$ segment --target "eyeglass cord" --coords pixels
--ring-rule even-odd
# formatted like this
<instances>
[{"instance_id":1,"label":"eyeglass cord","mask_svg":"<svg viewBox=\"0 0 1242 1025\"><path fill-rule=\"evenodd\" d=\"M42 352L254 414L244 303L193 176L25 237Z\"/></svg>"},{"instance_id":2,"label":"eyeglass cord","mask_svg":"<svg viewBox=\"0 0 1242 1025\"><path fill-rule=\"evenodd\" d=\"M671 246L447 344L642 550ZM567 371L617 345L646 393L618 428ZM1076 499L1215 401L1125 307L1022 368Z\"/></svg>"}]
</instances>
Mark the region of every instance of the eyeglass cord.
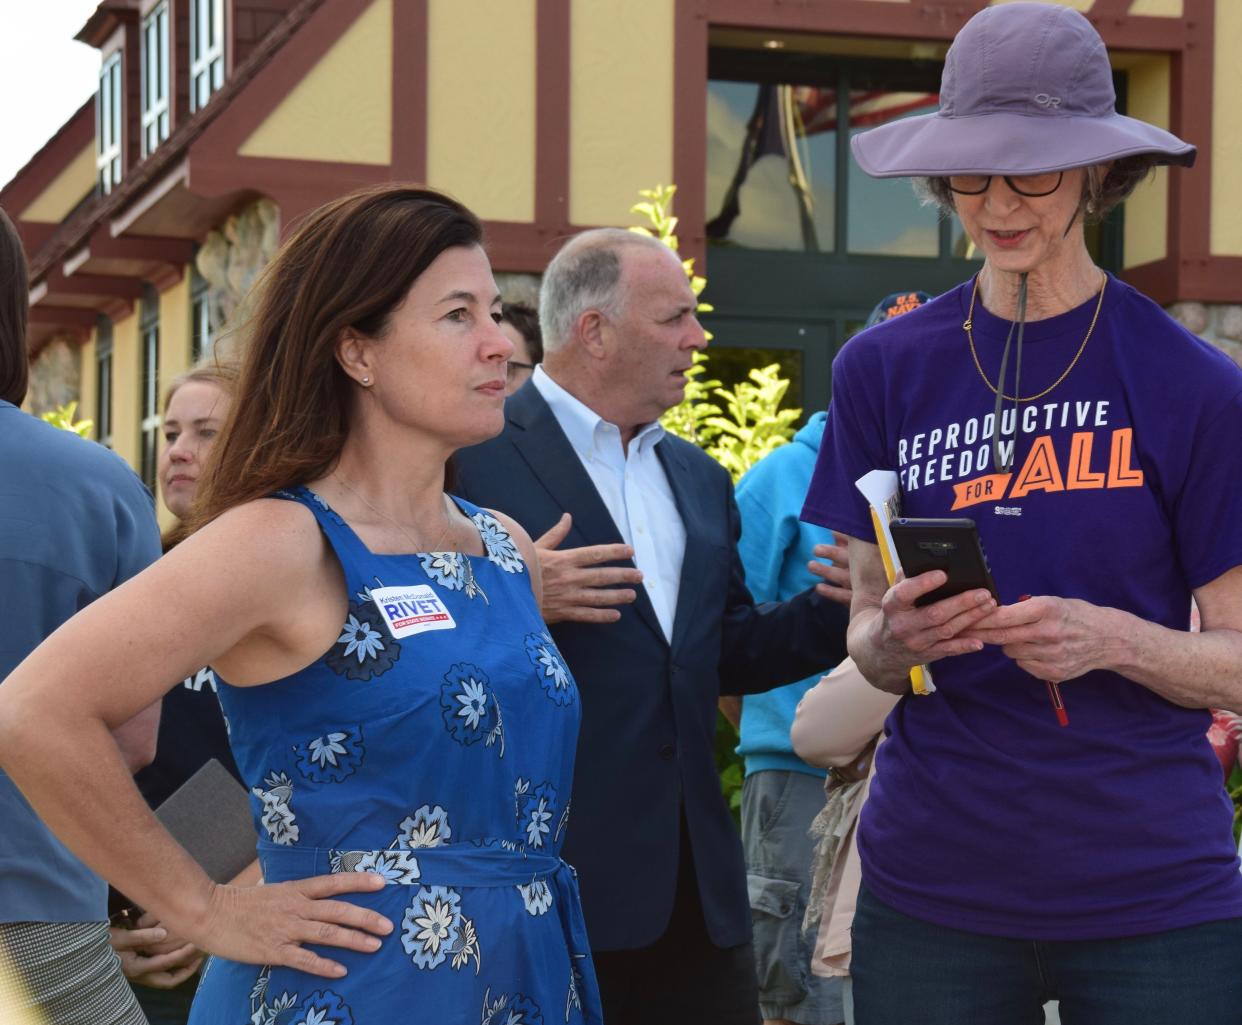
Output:
<instances>
[{"instance_id":1,"label":"eyeglass cord","mask_svg":"<svg viewBox=\"0 0 1242 1025\"><path fill-rule=\"evenodd\" d=\"M1002 355L994 408L994 428L992 436L992 453L993 471L997 473L1011 472L1018 434L1017 426L1023 341L1025 323L1028 285L1028 274L1024 271L1020 276L1017 303L1017 317L1010 325ZM1007 460L1002 457L1001 444L1003 403L1005 396L1004 386L1009 355L1015 327L1017 331L1017 348L1015 356L1014 407L1015 418L1014 429L1014 443Z\"/></svg>"}]
</instances>

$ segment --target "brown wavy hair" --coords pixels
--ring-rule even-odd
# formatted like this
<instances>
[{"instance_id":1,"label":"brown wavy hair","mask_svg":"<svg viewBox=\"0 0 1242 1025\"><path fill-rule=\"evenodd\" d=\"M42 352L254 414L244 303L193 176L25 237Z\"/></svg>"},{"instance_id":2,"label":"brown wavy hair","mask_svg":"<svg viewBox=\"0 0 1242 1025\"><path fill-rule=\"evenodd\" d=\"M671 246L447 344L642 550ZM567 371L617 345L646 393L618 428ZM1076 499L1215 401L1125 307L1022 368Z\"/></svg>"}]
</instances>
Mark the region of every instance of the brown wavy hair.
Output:
<instances>
[{"instance_id":1,"label":"brown wavy hair","mask_svg":"<svg viewBox=\"0 0 1242 1025\"><path fill-rule=\"evenodd\" d=\"M349 430L353 384L336 360L335 349L343 331L352 330L366 337L383 338L393 314L415 281L441 253L453 247L481 245L483 232L477 217L457 201L435 191L406 184L390 183L353 192L312 212L281 247L260 278L248 303L252 313L236 332L242 360L234 403L209 460L188 530L194 530L228 510L286 487L324 477L337 462Z\"/></svg>"},{"instance_id":2,"label":"brown wavy hair","mask_svg":"<svg viewBox=\"0 0 1242 1025\"><path fill-rule=\"evenodd\" d=\"M20 407L27 393L29 378L29 359L27 345L28 306L28 267L21 241L12 222L4 211L0 209L0 398Z\"/></svg>"}]
</instances>

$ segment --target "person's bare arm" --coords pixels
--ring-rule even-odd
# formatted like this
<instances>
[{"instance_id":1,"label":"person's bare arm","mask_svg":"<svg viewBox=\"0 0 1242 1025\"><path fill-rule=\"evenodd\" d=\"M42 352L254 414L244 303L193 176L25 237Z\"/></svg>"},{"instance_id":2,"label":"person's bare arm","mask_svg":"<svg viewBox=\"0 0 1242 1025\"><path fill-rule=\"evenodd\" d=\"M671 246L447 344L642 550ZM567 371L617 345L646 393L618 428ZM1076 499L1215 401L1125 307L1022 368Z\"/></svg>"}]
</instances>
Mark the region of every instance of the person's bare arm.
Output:
<instances>
[{"instance_id":1,"label":"person's bare arm","mask_svg":"<svg viewBox=\"0 0 1242 1025\"><path fill-rule=\"evenodd\" d=\"M910 688L909 671L913 666L932 663L942 658L981 650L982 642L966 632L995 609L995 601L986 590L973 590L920 608L913 603L920 597L941 587L948 577L939 569L888 585L879 548L875 544L852 538L848 539L853 595L847 641L849 652L868 681L877 688L893 694L903 694Z\"/></svg>"},{"instance_id":2,"label":"person's bare arm","mask_svg":"<svg viewBox=\"0 0 1242 1025\"><path fill-rule=\"evenodd\" d=\"M1100 669L1113 671L1149 688L1175 704L1193 708L1242 708L1242 567L1235 567L1193 592L1202 623L1200 633L1169 629L1121 610L1099 606L1080 600L1041 595L996 611L969 631L969 635L989 644L997 644L1027 672L1040 679L1060 683Z\"/></svg>"},{"instance_id":3,"label":"person's bare arm","mask_svg":"<svg viewBox=\"0 0 1242 1025\"><path fill-rule=\"evenodd\" d=\"M534 543L543 573L542 615L548 624L566 621L593 623L611 623L620 619L620 611L611 607L631 603L638 597L634 587L641 583L642 573L632 566L608 566L603 564L633 558L633 548L623 544L597 545L566 549L559 548L572 526L572 516L565 512L559 521Z\"/></svg>"},{"instance_id":4,"label":"person's bare arm","mask_svg":"<svg viewBox=\"0 0 1242 1025\"><path fill-rule=\"evenodd\" d=\"M790 734L795 754L810 764L826 768L852 765L881 730L887 717L899 700L897 695L880 691L870 685L851 658L847 659L806 692L797 707Z\"/></svg>"},{"instance_id":5,"label":"person's bare arm","mask_svg":"<svg viewBox=\"0 0 1242 1025\"><path fill-rule=\"evenodd\" d=\"M345 969L301 945L310 942L371 951L393 924L373 912L325 897L382 888L382 878L353 872L249 889L215 885L157 821L138 792L111 731L132 718L192 671L242 650L254 651L253 664L285 663L291 671L314 641L299 633L307 604L290 598L324 591L323 539L306 509L273 499L235 509L186 541L145 571L71 618L20 665L0 688L0 764L50 827L84 862L158 917L168 931L203 949L245 962L283 964L320 975L339 976Z\"/></svg>"},{"instance_id":6,"label":"person's bare arm","mask_svg":"<svg viewBox=\"0 0 1242 1025\"><path fill-rule=\"evenodd\" d=\"M110 942L120 960L123 973L131 982L157 989L174 989L197 971L205 957L204 951L178 937L170 936L152 912L146 912L138 919L133 929L110 928ZM261 866L257 858L228 882L233 886L256 886L262 882Z\"/></svg>"},{"instance_id":7,"label":"person's bare arm","mask_svg":"<svg viewBox=\"0 0 1242 1025\"><path fill-rule=\"evenodd\" d=\"M132 775L153 762L156 755L161 703L158 699L111 733Z\"/></svg>"}]
</instances>

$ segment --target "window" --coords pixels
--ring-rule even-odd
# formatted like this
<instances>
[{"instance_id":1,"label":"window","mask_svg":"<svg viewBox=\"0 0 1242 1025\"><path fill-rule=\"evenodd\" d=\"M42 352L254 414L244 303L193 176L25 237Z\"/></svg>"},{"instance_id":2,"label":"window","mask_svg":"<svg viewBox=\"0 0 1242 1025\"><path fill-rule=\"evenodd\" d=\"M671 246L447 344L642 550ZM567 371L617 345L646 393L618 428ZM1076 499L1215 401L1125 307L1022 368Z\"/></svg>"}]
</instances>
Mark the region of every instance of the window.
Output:
<instances>
[{"instance_id":1,"label":"window","mask_svg":"<svg viewBox=\"0 0 1242 1025\"><path fill-rule=\"evenodd\" d=\"M113 344L112 325L110 320L101 317L97 324L96 337L96 439L107 448L112 448L112 384Z\"/></svg>"},{"instance_id":2,"label":"window","mask_svg":"<svg viewBox=\"0 0 1242 1025\"><path fill-rule=\"evenodd\" d=\"M814 252L834 249L838 103L834 90L802 85L719 80L708 82L708 141L707 234L710 241L760 249L790 249Z\"/></svg>"},{"instance_id":3,"label":"window","mask_svg":"<svg viewBox=\"0 0 1242 1025\"><path fill-rule=\"evenodd\" d=\"M120 182L122 174L122 119L123 97L121 68L122 55L118 50L105 60L100 75L96 106L96 122L97 180L101 192L107 194Z\"/></svg>"},{"instance_id":4,"label":"window","mask_svg":"<svg viewBox=\"0 0 1242 1025\"><path fill-rule=\"evenodd\" d=\"M213 354L214 338L211 322L208 283L195 268L192 272L191 291L191 363L195 364L205 357Z\"/></svg>"},{"instance_id":5,"label":"window","mask_svg":"<svg viewBox=\"0 0 1242 1025\"><path fill-rule=\"evenodd\" d=\"M155 491L160 427L159 388L159 298L155 290L148 287L143 300L140 324L140 341L142 353L142 375L140 401L140 477L150 490Z\"/></svg>"},{"instance_id":6,"label":"window","mask_svg":"<svg viewBox=\"0 0 1242 1025\"><path fill-rule=\"evenodd\" d=\"M169 0L164 0L144 20L142 28L142 151L144 156L153 152L170 133L169 102Z\"/></svg>"},{"instance_id":7,"label":"window","mask_svg":"<svg viewBox=\"0 0 1242 1025\"><path fill-rule=\"evenodd\" d=\"M191 0L191 34L190 99L191 110L197 110L205 106L211 95L224 84L224 0Z\"/></svg>"},{"instance_id":8,"label":"window","mask_svg":"<svg viewBox=\"0 0 1242 1025\"><path fill-rule=\"evenodd\" d=\"M942 240L938 212L921 205L907 181L872 179L860 170L849 155L849 139L857 133L885 122L935 111L938 100L934 77L902 74L887 82L882 70L858 67L856 63L775 59L765 61L745 52L713 51L708 86L706 216L708 241L715 246L822 253L939 257L949 240Z\"/></svg>"},{"instance_id":9,"label":"window","mask_svg":"<svg viewBox=\"0 0 1242 1025\"><path fill-rule=\"evenodd\" d=\"M908 180L877 179L868 175L851 158L848 175L849 206L847 235L849 252L885 256L939 257L941 251L940 216L936 209L921 204ZM939 105L936 93L878 89L851 89L849 95L849 134L851 138L874 126L915 116L934 113Z\"/></svg>"}]
</instances>

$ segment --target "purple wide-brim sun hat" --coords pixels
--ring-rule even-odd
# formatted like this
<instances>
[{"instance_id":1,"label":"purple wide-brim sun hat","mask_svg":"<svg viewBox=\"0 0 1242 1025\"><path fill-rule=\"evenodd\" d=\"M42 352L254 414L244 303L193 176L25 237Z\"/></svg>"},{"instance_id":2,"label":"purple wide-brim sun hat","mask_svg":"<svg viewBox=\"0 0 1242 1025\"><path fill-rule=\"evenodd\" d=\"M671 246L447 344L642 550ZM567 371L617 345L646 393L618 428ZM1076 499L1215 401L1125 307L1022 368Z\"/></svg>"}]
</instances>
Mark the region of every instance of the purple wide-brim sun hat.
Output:
<instances>
[{"instance_id":1,"label":"purple wide-brim sun hat","mask_svg":"<svg viewBox=\"0 0 1242 1025\"><path fill-rule=\"evenodd\" d=\"M852 137L854 159L871 177L942 176L957 174L1033 174L1086 166L1144 153L1163 163L1192 166L1197 149L1161 128L1116 113L1111 67L1103 41L1085 17L1070 8L1038 2L1017 2L987 8L971 18L954 39L946 58L937 113L890 122Z\"/></svg>"}]
</instances>

